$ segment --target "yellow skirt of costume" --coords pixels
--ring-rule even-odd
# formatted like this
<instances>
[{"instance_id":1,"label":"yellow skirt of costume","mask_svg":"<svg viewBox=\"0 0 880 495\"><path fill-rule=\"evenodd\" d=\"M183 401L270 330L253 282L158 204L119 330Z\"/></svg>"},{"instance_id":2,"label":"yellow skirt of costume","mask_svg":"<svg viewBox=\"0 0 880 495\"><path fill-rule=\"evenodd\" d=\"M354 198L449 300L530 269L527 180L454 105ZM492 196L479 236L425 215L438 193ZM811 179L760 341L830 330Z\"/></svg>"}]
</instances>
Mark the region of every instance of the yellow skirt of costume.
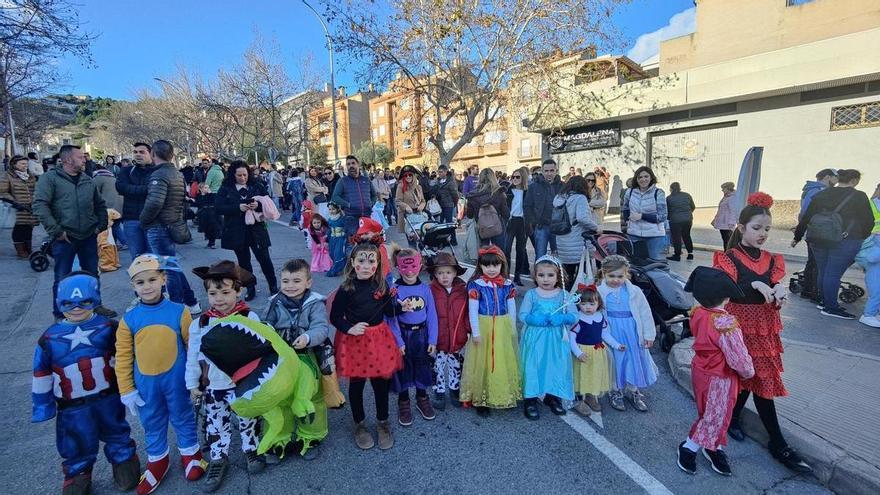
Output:
<instances>
[{"instance_id":1,"label":"yellow skirt of costume","mask_svg":"<svg viewBox=\"0 0 880 495\"><path fill-rule=\"evenodd\" d=\"M469 402L474 406L500 409L516 407L517 401L522 399L522 388L518 357L519 353L516 332L511 315L493 316L478 315L478 321L481 340L478 344L470 340L466 348L461 383L460 398L461 402Z\"/></svg>"},{"instance_id":2,"label":"yellow skirt of costume","mask_svg":"<svg viewBox=\"0 0 880 495\"><path fill-rule=\"evenodd\" d=\"M600 396L612 388L612 381L611 377L613 372L612 361L606 348L596 348L592 345L579 345L580 350L587 356L586 362L582 362L575 358L573 366L574 386L576 394L588 394L596 396Z\"/></svg>"}]
</instances>

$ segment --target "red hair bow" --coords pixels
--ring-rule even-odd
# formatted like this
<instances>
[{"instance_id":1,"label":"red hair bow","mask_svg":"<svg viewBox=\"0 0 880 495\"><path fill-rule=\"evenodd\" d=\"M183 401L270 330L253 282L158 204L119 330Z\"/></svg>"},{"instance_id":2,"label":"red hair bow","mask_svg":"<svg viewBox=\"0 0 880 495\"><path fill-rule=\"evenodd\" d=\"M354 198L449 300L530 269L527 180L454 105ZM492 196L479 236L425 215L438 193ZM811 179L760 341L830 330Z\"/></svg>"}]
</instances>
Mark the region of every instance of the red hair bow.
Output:
<instances>
[{"instance_id":1,"label":"red hair bow","mask_svg":"<svg viewBox=\"0 0 880 495\"><path fill-rule=\"evenodd\" d=\"M504 257L504 254L498 246L494 245L490 245L479 249L478 254L480 256L490 254L494 254L499 256Z\"/></svg>"},{"instance_id":2,"label":"red hair bow","mask_svg":"<svg viewBox=\"0 0 880 495\"><path fill-rule=\"evenodd\" d=\"M597 292L597 287L595 283L587 285L582 283L579 283L577 287L577 291L579 292L590 291Z\"/></svg>"}]
</instances>

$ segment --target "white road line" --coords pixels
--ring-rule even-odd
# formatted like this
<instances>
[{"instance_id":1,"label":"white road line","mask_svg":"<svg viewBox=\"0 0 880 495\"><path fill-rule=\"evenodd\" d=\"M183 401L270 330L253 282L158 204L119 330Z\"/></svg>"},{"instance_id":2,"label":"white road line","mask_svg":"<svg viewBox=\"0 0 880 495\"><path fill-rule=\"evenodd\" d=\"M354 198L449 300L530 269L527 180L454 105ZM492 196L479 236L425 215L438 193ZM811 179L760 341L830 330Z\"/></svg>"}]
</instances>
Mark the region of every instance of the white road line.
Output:
<instances>
[{"instance_id":1,"label":"white road line","mask_svg":"<svg viewBox=\"0 0 880 495\"><path fill-rule=\"evenodd\" d=\"M625 474L648 493L654 495L672 495L672 492L637 463L598 432L584 420L572 414L559 417L564 421L621 470Z\"/></svg>"}]
</instances>

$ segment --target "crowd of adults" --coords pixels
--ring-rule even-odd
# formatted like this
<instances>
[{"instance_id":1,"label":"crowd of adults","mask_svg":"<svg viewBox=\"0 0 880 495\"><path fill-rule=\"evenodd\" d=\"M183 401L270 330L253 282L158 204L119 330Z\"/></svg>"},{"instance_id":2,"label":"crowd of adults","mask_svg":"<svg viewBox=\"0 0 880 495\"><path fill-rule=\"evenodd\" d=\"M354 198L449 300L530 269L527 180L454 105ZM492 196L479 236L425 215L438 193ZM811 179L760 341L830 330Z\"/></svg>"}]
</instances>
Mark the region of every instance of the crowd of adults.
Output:
<instances>
[{"instance_id":1,"label":"crowd of adults","mask_svg":"<svg viewBox=\"0 0 880 495\"><path fill-rule=\"evenodd\" d=\"M13 202L18 210L11 237L18 257L26 259L33 251L33 228L41 222L50 239L56 282L72 270L76 258L81 269L98 273L97 233L109 228L108 209L121 217L112 226L116 245L133 259L144 252L173 257L176 253L173 231L196 209L195 222L211 249L220 238L222 248L234 251L239 265L251 271L251 253L257 259L272 294L278 289L269 250L271 243L261 198L268 198L276 210L291 210L290 224L297 227L305 205L328 219L330 202L342 211L346 236L356 233L359 219L379 212L387 223L406 233L408 215L420 214L442 223L460 223L472 243L500 245L510 261L515 284L531 270L526 245L532 244L536 258L552 252L562 261L570 287L584 256L585 234L602 230L608 205L610 176L602 166L586 173L572 166L564 177L552 158L533 168L522 167L509 174L472 165L459 174L443 164L434 171L408 166L393 168L361 163L355 156L346 157L344 171L326 167L297 168L204 158L199 163L178 168L173 164L174 150L170 143L161 139L153 143L137 142L132 146L131 159L95 161L76 146L64 145L58 154L41 162L35 154L11 157L0 181L0 198ZM806 237L809 257L804 271L802 296L815 301L823 315L852 320L855 316L840 306L837 296L843 274L856 260L865 268L868 300L861 323L880 328L880 242L874 240L880 232L880 184L871 197L856 189L861 178L859 171L824 169L804 185L793 245ZM694 199L676 182L669 184L669 194L659 187L653 170L639 166L620 192L620 225L644 256L659 260L671 244L670 260L693 259ZM711 224L719 233L726 248L740 213L734 183L721 183L722 196ZM172 272L168 282L169 297L198 313L201 309L184 275ZM830 219L837 224L836 238L821 237ZM256 286L247 287L246 299L255 298Z\"/></svg>"}]
</instances>

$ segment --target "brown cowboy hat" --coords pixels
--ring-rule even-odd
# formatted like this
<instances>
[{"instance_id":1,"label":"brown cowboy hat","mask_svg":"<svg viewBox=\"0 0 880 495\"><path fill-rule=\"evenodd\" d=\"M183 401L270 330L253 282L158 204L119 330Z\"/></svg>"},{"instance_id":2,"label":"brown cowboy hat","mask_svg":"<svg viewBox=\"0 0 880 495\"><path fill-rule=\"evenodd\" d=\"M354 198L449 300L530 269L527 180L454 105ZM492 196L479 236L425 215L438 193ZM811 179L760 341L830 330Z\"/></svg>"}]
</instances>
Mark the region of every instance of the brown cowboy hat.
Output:
<instances>
[{"instance_id":1,"label":"brown cowboy hat","mask_svg":"<svg viewBox=\"0 0 880 495\"><path fill-rule=\"evenodd\" d=\"M429 271L433 272L437 268L446 266L455 268L458 276L463 275L466 271L466 269L460 266L455 258L451 253L445 252L439 252L434 257L429 259L428 267Z\"/></svg>"},{"instance_id":2,"label":"brown cowboy hat","mask_svg":"<svg viewBox=\"0 0 880 495\"><path fill-rule=\"evenodd\" d=\"M228 260L223 260L208 266L195 267L191 271L201 279L206 280L210 279L215 280L227 279L236 280L244 287L255 286L256 280L253 274L242 268L232 261Z\"/></svg>"}]
</instances>

